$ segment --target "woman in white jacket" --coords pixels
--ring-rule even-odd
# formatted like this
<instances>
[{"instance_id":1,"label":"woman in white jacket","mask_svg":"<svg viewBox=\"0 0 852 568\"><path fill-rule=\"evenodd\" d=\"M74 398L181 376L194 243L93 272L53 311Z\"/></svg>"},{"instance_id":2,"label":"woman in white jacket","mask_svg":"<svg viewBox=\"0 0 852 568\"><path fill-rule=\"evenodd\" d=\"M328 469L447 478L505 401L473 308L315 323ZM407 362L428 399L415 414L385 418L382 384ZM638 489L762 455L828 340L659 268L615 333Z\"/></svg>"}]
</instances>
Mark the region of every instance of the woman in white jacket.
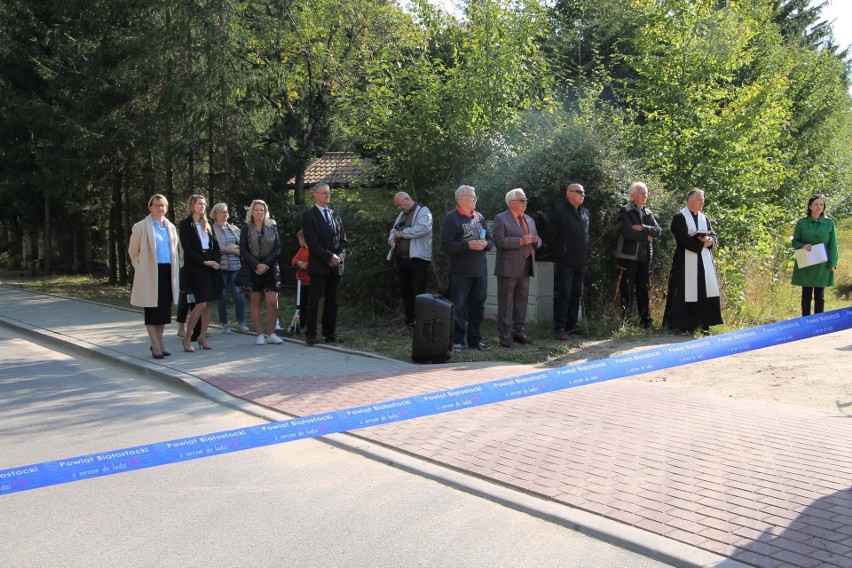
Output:
<instances>
[{"instance_id":1,"label":"woman in white jacket","mask_svg":"<svg viewBox=\"0 0 852 568\"><path fill-rule=\"evenodd\" d=\"M163 341L164 325L171 323L171 310L178 297L178 257L177 250L178 240L176 228L165 216L168 206L168 200L161 194L155 194L148 201L149 215L144 219L133 226L128 251L134 270L134 276L130 301L131 305L144 308L144 320L151 343L150 350L155 360L171 354L165 350Z\"/></svg>"}]
</instances>

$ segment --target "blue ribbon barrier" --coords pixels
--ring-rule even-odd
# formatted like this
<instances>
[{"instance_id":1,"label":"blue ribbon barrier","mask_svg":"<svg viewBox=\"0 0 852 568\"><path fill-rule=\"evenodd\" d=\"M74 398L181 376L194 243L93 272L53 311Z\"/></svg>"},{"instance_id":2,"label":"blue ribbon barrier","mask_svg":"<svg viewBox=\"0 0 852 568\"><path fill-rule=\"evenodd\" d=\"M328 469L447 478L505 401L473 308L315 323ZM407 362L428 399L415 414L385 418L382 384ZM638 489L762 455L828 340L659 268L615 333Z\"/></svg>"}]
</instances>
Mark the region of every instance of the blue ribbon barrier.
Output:
<instances>
[{"instance_id":1,"label":"blue ribbon barrier","mask_svg":"<svg viewBox=\"0 0 852 568\"><path fill-rule=\"evenodd\" d=\"M834 311L623 355L529 374L304 417L243 428L0 470L0 496L33 489L239 451L453 411L601 382L754 350L852 328L852 307Z\"/></svg>"}]
</instances>

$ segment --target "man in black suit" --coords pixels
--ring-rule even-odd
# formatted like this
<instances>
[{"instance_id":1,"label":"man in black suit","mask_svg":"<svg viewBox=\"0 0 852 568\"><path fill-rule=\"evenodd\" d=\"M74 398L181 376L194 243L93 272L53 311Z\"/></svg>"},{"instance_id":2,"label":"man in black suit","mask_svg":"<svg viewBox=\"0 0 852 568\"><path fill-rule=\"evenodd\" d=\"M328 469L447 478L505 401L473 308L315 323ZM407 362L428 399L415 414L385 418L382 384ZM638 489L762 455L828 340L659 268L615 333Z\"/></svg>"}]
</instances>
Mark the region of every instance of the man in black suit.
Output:
<instances>
[{"instance_id":1,"label":"man in black suit","mask_svg":"<svg viewBox=\"0 0 852 568\"><path fill-rule=\"evenodd\" d=\"M341 341L336 332L337 308L337 288L343 272L343 263L347 248L347 240L341 217L338 213L328 208L331 192L329 185L320 182L313 187L313 197L316 205L303 213L303 234L309 253L308 271L311 278L311 288L307 303L305 317L305 333L307 345L312 345L316 343L318 311L320 299L325 297L321 326L321 330L327 344Z\"/></svg>"}]
</instances>

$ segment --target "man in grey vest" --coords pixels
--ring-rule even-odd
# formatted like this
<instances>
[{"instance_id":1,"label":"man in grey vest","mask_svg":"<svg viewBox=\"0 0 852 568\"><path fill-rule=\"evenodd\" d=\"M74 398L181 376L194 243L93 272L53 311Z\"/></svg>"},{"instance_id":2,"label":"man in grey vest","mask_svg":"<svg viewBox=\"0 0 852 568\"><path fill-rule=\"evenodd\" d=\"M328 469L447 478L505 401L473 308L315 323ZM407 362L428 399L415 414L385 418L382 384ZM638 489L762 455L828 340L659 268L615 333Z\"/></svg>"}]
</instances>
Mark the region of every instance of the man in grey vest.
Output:
<instances>
[{"instance_id":1,"label":"man in grey vest","mask_svg":"<svg viewBox=\"0 0 852 568\"><path fill-rule=\"evenodd\" d=\"M394 197L394 204L400 211L389 234L388 243L391 248L388 259L393 258L396 265L401 297L404 305L406 325L413 326L415 319L415 299L417 295L425 293L427 289L429 271L432 255L432 230L433 220L431 212L426 206L416 202L406 192L398 192Z\"/></svg>"}]
</instances>

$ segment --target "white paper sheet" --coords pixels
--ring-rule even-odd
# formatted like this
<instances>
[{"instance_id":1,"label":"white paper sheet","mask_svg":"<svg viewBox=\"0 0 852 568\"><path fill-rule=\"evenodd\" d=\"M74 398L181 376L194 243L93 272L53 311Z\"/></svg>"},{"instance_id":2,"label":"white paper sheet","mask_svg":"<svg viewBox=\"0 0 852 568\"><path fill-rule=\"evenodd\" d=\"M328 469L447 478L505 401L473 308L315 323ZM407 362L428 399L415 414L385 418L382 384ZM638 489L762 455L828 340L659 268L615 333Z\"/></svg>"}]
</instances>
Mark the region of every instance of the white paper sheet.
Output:
<instances>
[{"instance_id":1,"label":"white paper sheet","mask_svg":"<svg viewBox=\"0 0 852 568\"><path fill-rule=\"evenodd\" d=\"M813 245L810 251L805 250L804 248L798 249L795 252L796 259L799 269L828 261L825 245L822 243Z\"/></svg>"}]
</instances>

